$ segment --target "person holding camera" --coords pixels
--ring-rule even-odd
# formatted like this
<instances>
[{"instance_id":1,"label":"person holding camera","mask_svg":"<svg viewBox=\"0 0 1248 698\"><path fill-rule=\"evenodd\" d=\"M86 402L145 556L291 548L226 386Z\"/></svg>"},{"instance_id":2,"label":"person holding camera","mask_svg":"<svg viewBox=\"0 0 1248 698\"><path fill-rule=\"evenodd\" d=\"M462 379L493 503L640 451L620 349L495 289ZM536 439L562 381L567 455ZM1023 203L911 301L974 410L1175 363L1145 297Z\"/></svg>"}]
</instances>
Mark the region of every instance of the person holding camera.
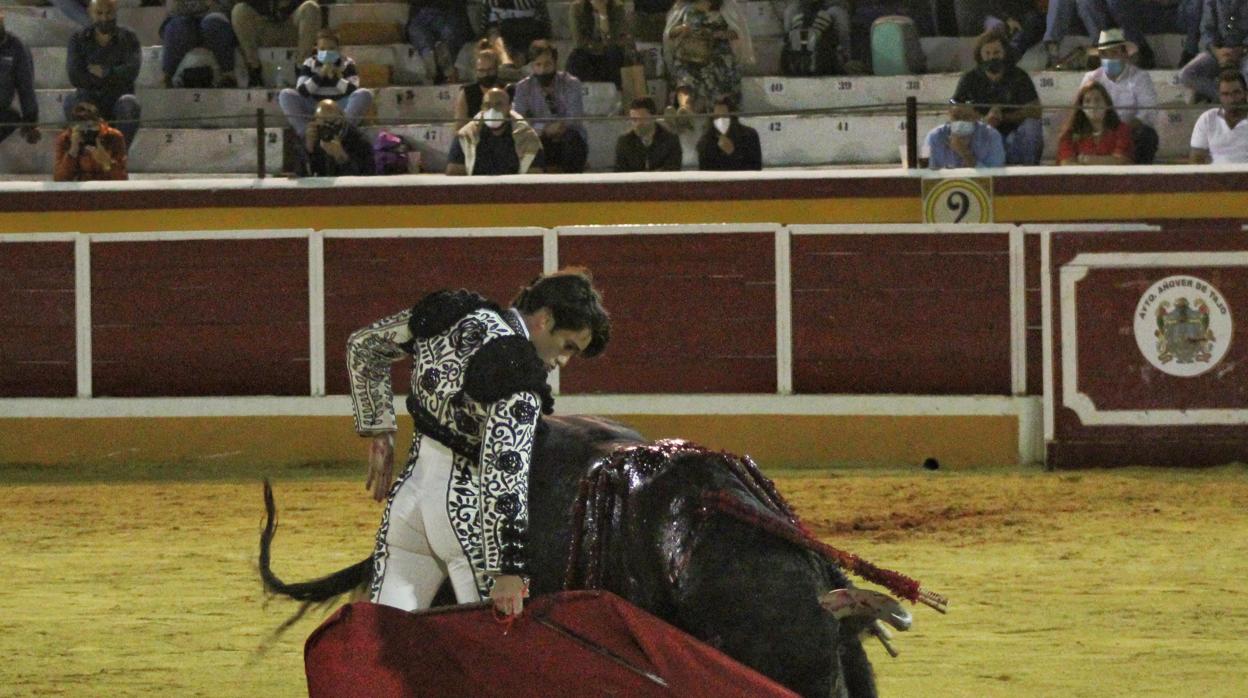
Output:
<instances>
[{"instance_id":1,"label":"person holding camera","mask_svg":"<svg viewBox=\"0 0 1248 698\"><path fill-rule=\"evenodd\" d=\"M54 181L128 180L127 163L127 151L124 137L120 131L111 127L102 119L96 106L88 102L80 102L72 109L70 125L58 135L55 142L54 169Z\"/></svg>"},{"instance_id":2,"label":"person holding camera","mask_svg":"<svg viewBox=\"0 0 1248 698\"><path fill-rule=\"evenodd\" d=\"M305 134L305 175L326 177L371 175L375 173L371 144L365 135L357 128L349 123L340 106L333 100L327 99L321 101L317 106L314 119L308 124Z\"/></svg>"}]
</instances>

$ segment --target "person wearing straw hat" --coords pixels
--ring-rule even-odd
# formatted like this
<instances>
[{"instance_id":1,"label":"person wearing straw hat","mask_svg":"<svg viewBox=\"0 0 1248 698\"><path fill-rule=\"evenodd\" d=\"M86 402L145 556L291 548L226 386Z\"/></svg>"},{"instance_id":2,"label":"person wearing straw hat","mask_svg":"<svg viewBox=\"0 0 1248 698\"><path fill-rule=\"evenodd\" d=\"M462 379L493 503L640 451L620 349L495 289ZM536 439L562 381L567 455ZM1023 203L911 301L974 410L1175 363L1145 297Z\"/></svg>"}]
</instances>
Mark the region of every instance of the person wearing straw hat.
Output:
<instances>
[{"instance_id":1,"label":"person wearing straw hat","mask_svg":"<svg viewBox=\"0 0 1248 698\"><path fill-rule=\"evenodd\" d=\"M1179 75L1179 82L1189 89L1189 103L1216 102L1219 98L1219 73L1229 67L1243 73L1248 72L1248 54L1245 50L1248 45L1248 0L1206 0L1201 24L1200 53L1183 67Z\"/></svg>"},{"instance_id":2,"label":"person wearing straw hat","mask_svg":"<svg viewBox=\"0 0 1248 698\"><path fill-rule=\"evenodd\" d=\"M1160 141L1155 126L1156 107L1158 100L1152 77L1148 72L1137 67L1130 59L1138 53L1138 46L1125 38L1123 30L1116 28L1101 31L1096 46L1088 52L1100 58L1100 67L1085 74L1081 82L1081 88L1093 82L1100 84L1108 94L1120 119L1131 128L1135 162L1139 164L1152 164Z\"/></svg>"},{"instance_id":3,"label":"person wearing straw hat","mask_svg":"<svg viewBox=\"0 0 1248 698\"><path fill-rule=\"evenodd\" d=\"M1159 0L1076 0L1078 12L1090 36L1112 27L1121 27L1126 37L1138 46L1137 64L1144 69L1152 69L1155 65L1154 52L1145 39L1145 25L1153 26L1164 22L1153 16L1152 8L1159 8L1163 3Z\"/></svg>"}]
</instances>

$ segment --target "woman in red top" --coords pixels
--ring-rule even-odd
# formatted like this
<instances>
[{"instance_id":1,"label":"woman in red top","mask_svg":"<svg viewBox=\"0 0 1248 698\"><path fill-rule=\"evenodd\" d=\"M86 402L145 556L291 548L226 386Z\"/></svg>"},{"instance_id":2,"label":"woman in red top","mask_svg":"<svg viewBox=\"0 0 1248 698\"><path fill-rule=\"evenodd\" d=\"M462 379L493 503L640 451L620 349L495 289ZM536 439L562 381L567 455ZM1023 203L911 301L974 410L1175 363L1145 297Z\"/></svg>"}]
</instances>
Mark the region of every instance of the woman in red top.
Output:
<instances>
[{"instance_id":1,"label":"woman in red top","mask_svg":"<svg viewBox=\"0 0 1248 698\"><path fill-rule=\"evenodd\" d=\"M1081 88L1076 98L1073 113L1064 126L1060 135L1057 157L1058 165L1098 165L1133 164L1133 140L1130 126L1122 122L1113 107L1112 100L1105 88L1097 82L1091 82Z\"/></svg>"}]
</instances>

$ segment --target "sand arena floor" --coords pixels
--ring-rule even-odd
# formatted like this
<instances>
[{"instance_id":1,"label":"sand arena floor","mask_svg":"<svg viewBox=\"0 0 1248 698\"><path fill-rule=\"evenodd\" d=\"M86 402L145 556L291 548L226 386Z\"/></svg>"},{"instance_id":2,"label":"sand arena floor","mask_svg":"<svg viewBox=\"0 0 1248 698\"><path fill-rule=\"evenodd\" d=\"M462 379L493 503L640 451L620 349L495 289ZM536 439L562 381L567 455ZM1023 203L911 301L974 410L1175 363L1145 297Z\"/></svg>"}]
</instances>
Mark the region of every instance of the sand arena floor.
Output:
<instances>
[{"instance_id":1,"label":"sand arena floor","mask_svg":"<svg viewBox=\"0 0 1248 698\"><path fill-rule=\"evenodd\" d=\"M948 617L919 606L914 631L897 636L902 657L890 660L873 640L869 646L883 696L1248 696L1248 662L1248 467L1197 471L1139 470L1046 473L1033 469L949 472L855 470L773 473L781 489L824 540L911 575L952 599ZM324 616L310 613L280 640L269 641L271 631L293 611L292 603L265 602L253 567L262 512L259 481L250 475L141 472L79 485L65 471L50 477L30 469L0 471L0 506L4 522L0 553L0 695L122 696L135 695L284 697L303 695L302 641ZM274 553L277 574L292 581L333 571L366 555L381 511L366 495L354 469L274 472L281 523Z\"/></svg>"}]
</instances>

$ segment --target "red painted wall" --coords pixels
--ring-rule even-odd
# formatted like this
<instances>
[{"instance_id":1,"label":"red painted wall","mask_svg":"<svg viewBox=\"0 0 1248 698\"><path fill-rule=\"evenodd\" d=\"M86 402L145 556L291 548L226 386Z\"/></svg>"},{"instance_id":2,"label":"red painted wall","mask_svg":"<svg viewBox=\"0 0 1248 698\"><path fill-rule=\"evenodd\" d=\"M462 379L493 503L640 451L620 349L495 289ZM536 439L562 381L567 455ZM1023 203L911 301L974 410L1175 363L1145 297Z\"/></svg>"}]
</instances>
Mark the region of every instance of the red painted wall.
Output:
<instances>
[{"instance_id":1,"label":"red painted wall","mask_svg":"<svg viewBox=\"0 0 1248 698\"><path fill-rule=\"evenodd\" d=\"M199 240L147 242L104 242L91 245L93 384L95 396L154 396L307 395L310 389L308 355L307 240L294 238L262 240Z\"/></svg>"},{"instance_id":2,"label":"red painted wall","mask_svg":"<svg viewBox=\"0 0 1248 698\"><path fill-rule=\"evenodd\" d=\"M862 394L1010 394L1009 240L1007 234L898 234L890 235L804 235L792 237L794 392Z\"/></svg>"},{"instance_id":3,"label":"red painted wall","mask_svg":"<svg viewBox=\"0 0 1248 698\"><path fill-rule=\"evenodd\" d=\"M733 233L735 234L570 236L560 238L560 258L566 263L590 267L612 315L613 337L608 349L601 357L575 365L561 375L561 390L566 393L697 393L776 392L774 233Z\"/></svg>"},{"instance_id":4,"label":"red painted wall","mask_svg":"<svg viewBox=\"0 0 1248 698\"><path fill-rule=\"evenodd\" d=\"M46 243L0 243L0 316L3 320L3 330L0 334L0 397L73 397L76 393L75 263L73 242Z\"/></svg>"}]
</instances>

